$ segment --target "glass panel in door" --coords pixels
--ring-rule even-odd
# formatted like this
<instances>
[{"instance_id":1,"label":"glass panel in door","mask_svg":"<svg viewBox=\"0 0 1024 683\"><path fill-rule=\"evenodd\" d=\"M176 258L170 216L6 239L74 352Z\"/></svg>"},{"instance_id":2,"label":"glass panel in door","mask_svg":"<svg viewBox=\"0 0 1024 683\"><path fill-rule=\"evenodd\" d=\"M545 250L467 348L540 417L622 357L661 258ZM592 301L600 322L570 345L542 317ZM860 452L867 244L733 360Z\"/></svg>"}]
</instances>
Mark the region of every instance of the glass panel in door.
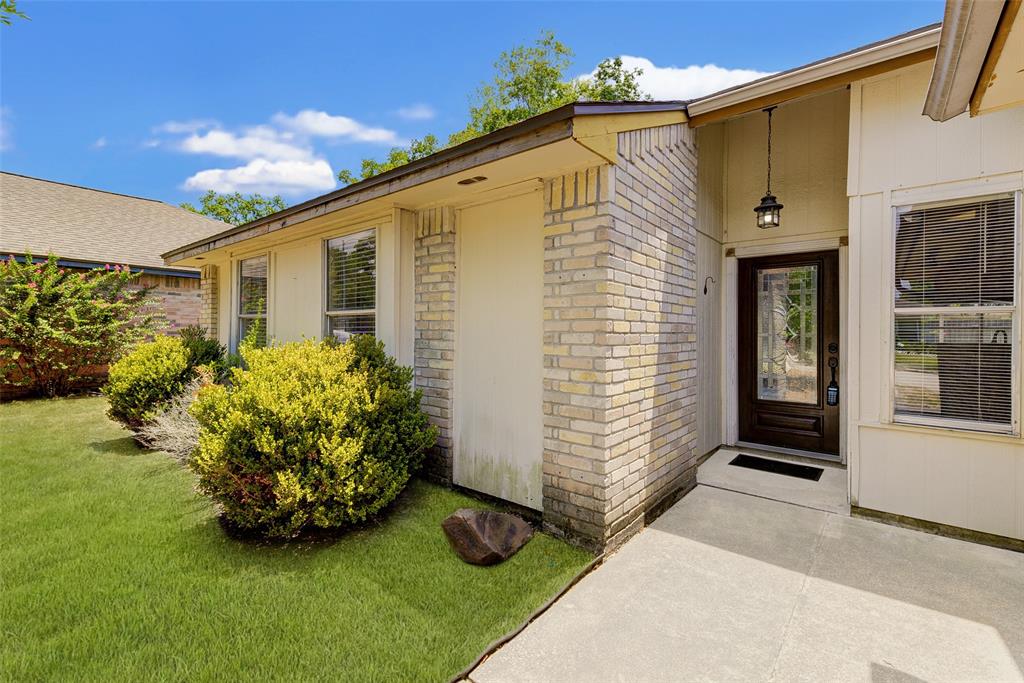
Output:
<instances>
[{"instance_id":1,"label":"glass panel in door","mask_svg":"<svg viewBox=\"0 0 1024 683\"><path fill-rule=\"evenodd\" d=\"M818 399L818 264L806 264L794 266L758 269L756 273L757 302L756 323L757 362L756 367L757 397L761 400L817 405Z\"/></svg>"}]
</instances>

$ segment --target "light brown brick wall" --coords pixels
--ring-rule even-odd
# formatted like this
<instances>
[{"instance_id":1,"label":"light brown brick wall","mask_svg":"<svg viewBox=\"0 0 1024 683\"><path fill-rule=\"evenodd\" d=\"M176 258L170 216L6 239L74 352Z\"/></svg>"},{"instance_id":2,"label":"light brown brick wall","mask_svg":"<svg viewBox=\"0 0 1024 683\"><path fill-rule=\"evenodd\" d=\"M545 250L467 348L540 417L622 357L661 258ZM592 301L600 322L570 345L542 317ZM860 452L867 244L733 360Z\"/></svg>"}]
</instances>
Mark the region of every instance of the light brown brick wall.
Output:
<instances>
[{"instance_id":1,"label":"light brown brick wall","mask_svg":"<svg viewBox=\"0 0 1024 683\"><path fill-rule=\"evenodd\" d=\"M201 272L200 300L201 306L199 322L207 331L209 338L218 339L219 301L219 269L217 265L210 264L202 267Z\"/></svg>"},{"instance_id":2,"label":"light brown brick wall","mask_svg":"<svg viewBox=\"0 0 1024 683\"><path fill-rule=\"evenodd\" d=\"M198 324L202 305L200 290L200 280L195 278L185 278L166 275L143 274L139 280L139 284L146 287L153 287L152 294L155 300L154 311L156 320L164 325L159 331L164 334L173 334L183 327Z\"/></svg>"},{"instance_id":3,"label":"light brown brick wall","mask_svg":"<svg viewBox=\"0 0 1024 683\"><path fill-rule=\"evenodd\" d=\"M695 295L696 234L695 225L696 154L692 131L681 125L620 134L618 163L548 180L545 185L545 397L544 507L546 523L590 545L603 548L642 526L645 512L692 486L694 474L696 376Z\"/></svg>"},{"instance_id":4,"label":"light brown brick wall","mask_svg":"<svg viewBox=\"0 0 1024 683\"><path fill-rule=\"evenodd\" d=\"M439 431L438 442L427 464L428 473L441 480L452 481L452 428L456 274L455 269L455 212L451 208L443 207L418 212L415 241L415 308L414 369L416 386L423 391L422 407Z\"/></svg>"}]
</instances>

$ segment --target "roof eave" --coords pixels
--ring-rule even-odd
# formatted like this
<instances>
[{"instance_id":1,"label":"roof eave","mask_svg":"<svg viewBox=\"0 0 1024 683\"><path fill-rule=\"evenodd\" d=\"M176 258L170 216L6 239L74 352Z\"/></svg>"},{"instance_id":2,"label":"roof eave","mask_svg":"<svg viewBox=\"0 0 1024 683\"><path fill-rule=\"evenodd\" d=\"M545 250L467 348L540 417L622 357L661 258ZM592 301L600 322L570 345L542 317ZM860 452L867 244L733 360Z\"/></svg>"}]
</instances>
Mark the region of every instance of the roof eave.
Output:
<instances>
[{"instance_id":1,"label":"roof eave","mask_svg":"<svg viewBox=\"0 0 1024 683\"><path fill-rule=\"evenodd\" d=\"M571 119L580 116L649 112L686 111L686 104L681 101L659 102L584 102L572 103L482 136L364 180L239 226L234 227L211 236L182 246L163 254L162 258L168 263L178 261L212 250L216 242L242 233L251 232L275 222L281 222L281 227L307 220L297 216L311 212L320 215L337 210L328 208L329 204L347 200L346 206L351 206L376 197L382 185L396 184L418 174L423 174L443 164L463 158L490 147L535 134L547 128L563 123L567 124L561 133L537 139L537 146L572 137ZM510 156L523 150L510 148L507 155Z\"/></svg>"},{"instance_id":2,"label":"roof eave","mask_svg":"<svg viewBox=\"0 0 1024 683\"><path fill-rule=\"evenodd\" d=\"M932 50L938 45L941 24L934 24L844 53L693 100L688 103L688 112L694 123L712 112L728 108L734 109L746 103L759 102L751 110L758 108L761 102L767 97L819 82L831 81L846 75L889 62L899 63L902 58Z\"/></svg>"},{"instance_id":3,"label":"roof eave","mask_svg":"<svg viewBox=\"0 0 1024 683\"><path fill-rule=\"evenodd\" d=\"M934 66L922 113L935 121L942 122L958 116L967 110L976 87L1004 6L1004 1L948 0L946 4L943 23Z\"/></svg>"}]
</instances>

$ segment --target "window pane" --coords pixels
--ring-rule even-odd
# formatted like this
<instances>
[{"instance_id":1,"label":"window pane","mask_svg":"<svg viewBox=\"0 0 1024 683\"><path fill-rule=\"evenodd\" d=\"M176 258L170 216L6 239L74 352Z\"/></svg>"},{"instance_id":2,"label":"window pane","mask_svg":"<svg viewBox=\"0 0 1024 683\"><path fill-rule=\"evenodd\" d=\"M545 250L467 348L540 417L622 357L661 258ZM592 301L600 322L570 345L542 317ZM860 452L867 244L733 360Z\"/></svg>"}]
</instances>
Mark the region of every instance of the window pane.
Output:
<instances>
[{"instance_id":1,"label":"window pane","mask_svg":"<svg viewBox=\"0 0 1024 683\"><path fill-rule=\"evenodd\" d=\"M330 240L327 246L327 311L366 310L375 308L376 281L375 262L376 253L375 240L375 234L373 230Z\"/></svg>"},{"instance_id":2,"label":"window pane","mask_svg":"<svg viewBox=\"0 0 1024 683\"><path fill-rule=\"evenodd\" d=\"M818 266L811 264L792 267L762 269L757 271L757 340L758 346L757 369L758 399L814 404L818 402Z\"/></svg>"},{"instance_id":3,"label":"window pane","mask_svg":"<svg viewBox=\"0 0 1024 683\"><path fill-rule=\"evenodd\" d=\"M1009 305L1013 304L1015 211L1014 200L1011 196L948 206L929 207L905 211L898 216L895 250L895 302L898 309L907 307Z\"/></svg>"},{"instance_id":4,"label":"window pane","mask_svg":"<svg viewBox=\"0 0 1024 683\"><path fill-rule=\"evenodd\" d=\"M244 340L249 333L250 327L259 326L256 330L256 346L266 346L266 318L260 317L239 317L239 340Z\"/></svg>"},{"instance_id":5,"label":"window pane","mask_svg":"<svg viewBox=\"0 0 1024 683\"><path fill-rule=\"evenodd\" d=\"M352 316L329 316L328 321L328 333L332 336L340 341L345 341L351 336L357 334L366 334L371 335L375 334L375 315L354 315Z\"/></svg>"},{"instance_id":6,"label":"window pane","mask_svg":"<svg viewBox=\"0 0 1024 683\"><path fill-rule=\"evenodd\" d=\"M926 315L897 315L895 323L895 414L900 415L923 416L1009 425L1011 421L1012 393L1011 381L1012 313L959 314L955 313Z\"/></svg>"},{"instance_id":7,"label":"window pane","mask_svg":"<svg viewBox=\"0 0 1024 683\"><path fill-rule=\"evenodd\" d=\"M265 315L267 306L267 260L264 256L241 261L240 274L240 290L239 313L244 314L258 314Z\"/></svg>"}]
</instances>

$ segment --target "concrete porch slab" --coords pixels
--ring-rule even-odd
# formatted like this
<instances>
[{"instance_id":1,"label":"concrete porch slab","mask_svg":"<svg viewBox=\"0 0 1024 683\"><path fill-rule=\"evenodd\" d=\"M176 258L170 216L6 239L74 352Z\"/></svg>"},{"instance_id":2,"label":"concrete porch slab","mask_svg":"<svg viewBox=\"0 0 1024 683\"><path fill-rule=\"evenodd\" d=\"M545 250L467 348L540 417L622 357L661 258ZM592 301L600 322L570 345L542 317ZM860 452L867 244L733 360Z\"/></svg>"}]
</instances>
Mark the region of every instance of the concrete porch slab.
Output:
<instances>
[{"instance_id":1,"label":"concrete porch slab","mask_svg":"<svg viewBox=\"0 0 1024 683\"><path fill-rule=\"evenodd\" d=\"M472 681L804 681L1024 681L1024 555L709 487L699 486L590 574L512 641L480 665L470 676Z\"/></svg>"},{"instance_id":2,"label":"concrete porch slab","mask_svg":"<svg viewBox=\"0 0 1024 683\"><path fill-rule=\"evenodd\" d=\"M817 482L774 473L754 470L730 465L730 461L742 452L777 460L793 460L784 456L771 455L749 449L722 447L698 467L697 482L701 484L771 499L844 515L849 515L847 470L838 464L824 461L814 462L800 458L799 463L823 468L823 474Z\"/></svg>"}]
</instances>

